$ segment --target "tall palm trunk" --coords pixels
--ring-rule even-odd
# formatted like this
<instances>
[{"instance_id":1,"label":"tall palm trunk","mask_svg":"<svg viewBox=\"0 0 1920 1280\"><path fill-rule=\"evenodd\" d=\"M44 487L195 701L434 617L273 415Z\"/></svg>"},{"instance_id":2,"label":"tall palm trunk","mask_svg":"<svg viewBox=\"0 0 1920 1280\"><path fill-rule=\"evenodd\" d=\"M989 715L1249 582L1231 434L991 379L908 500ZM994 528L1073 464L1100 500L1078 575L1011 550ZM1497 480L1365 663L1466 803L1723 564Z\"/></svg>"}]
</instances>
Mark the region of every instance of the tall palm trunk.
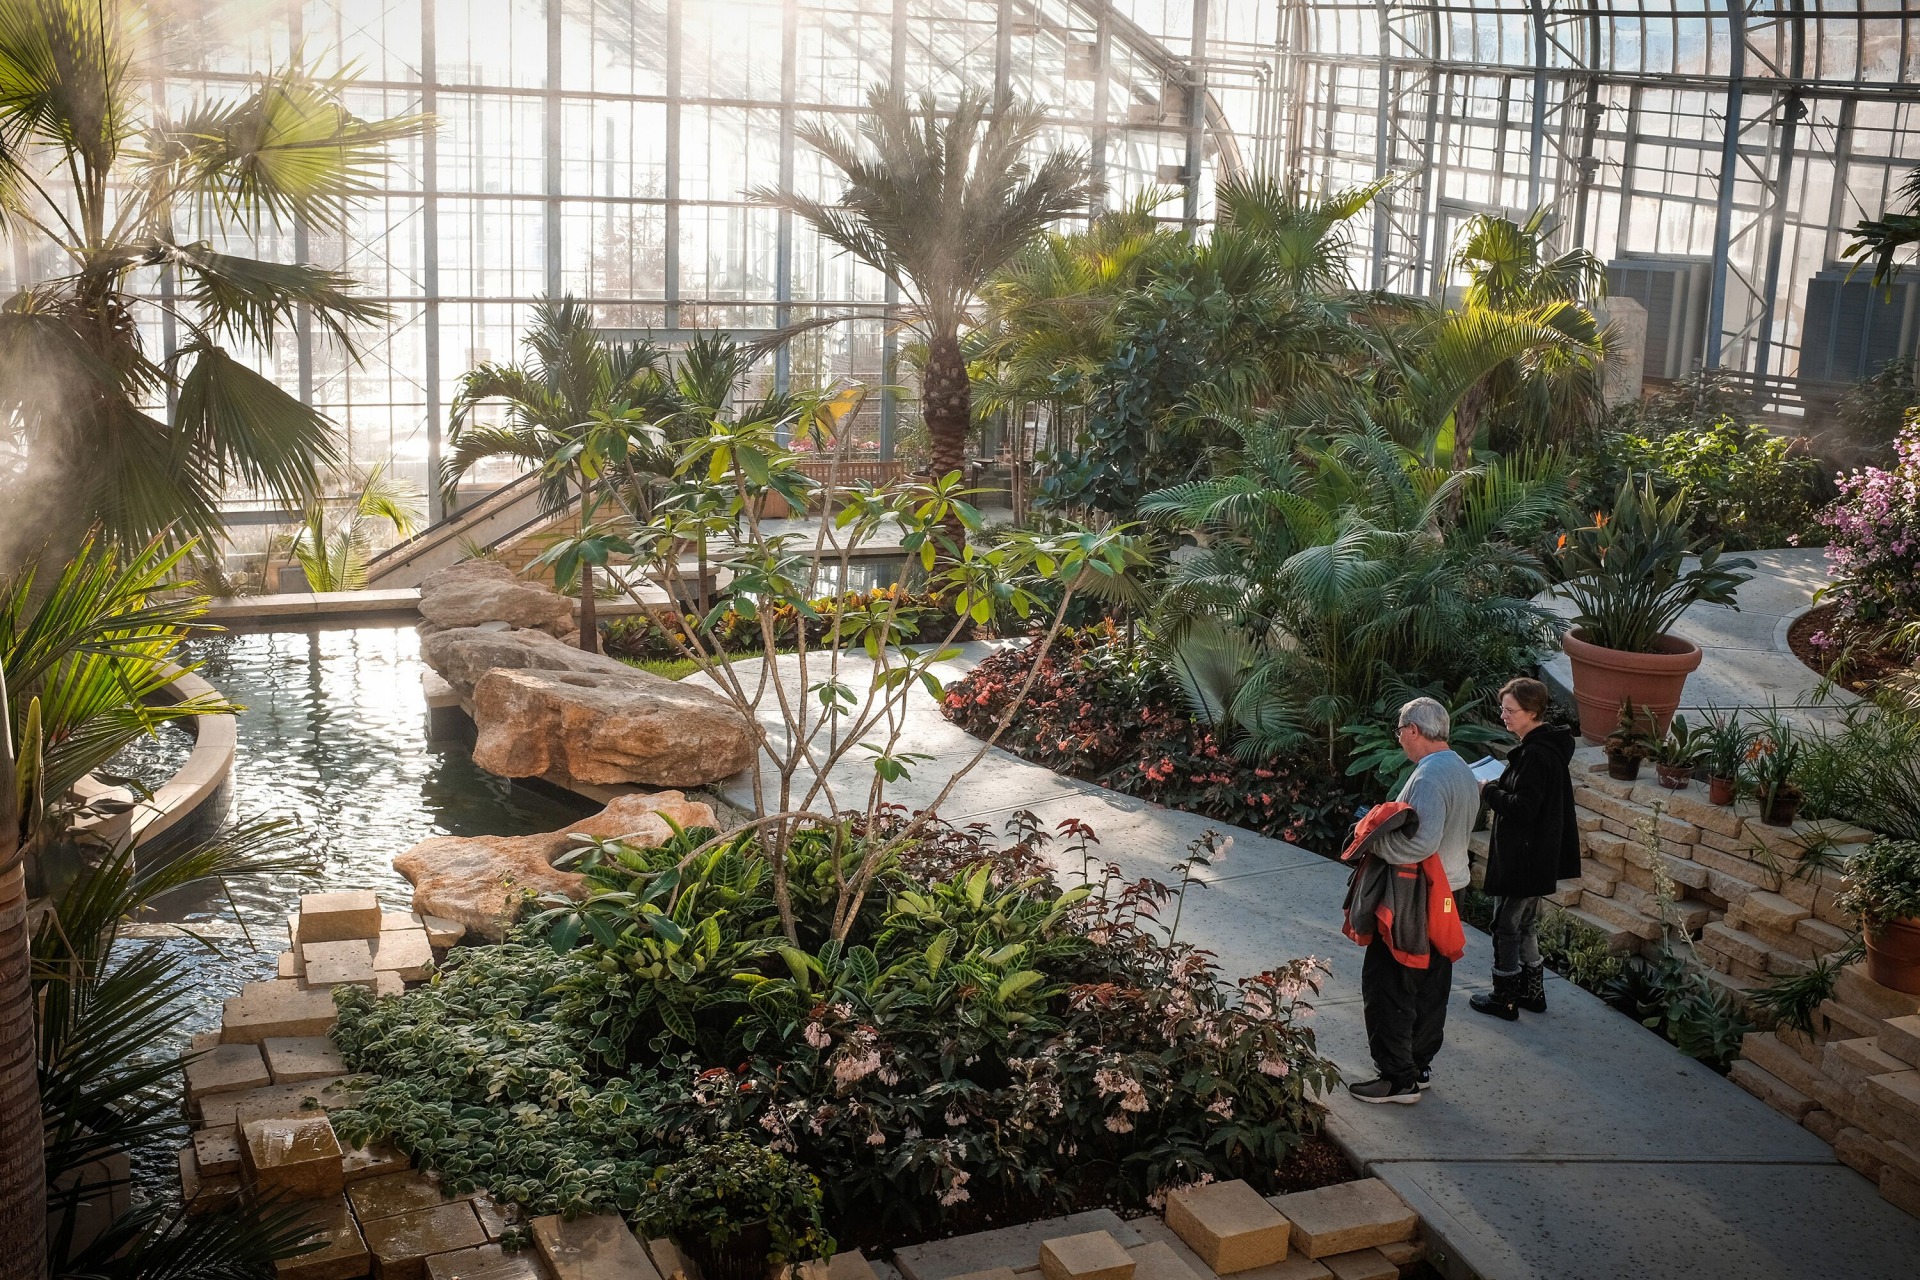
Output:
<instances>
[{"instance_id":1,"label":"tall palm trunk","mask_svg":"<svg viewBox=\"0 0 1920 1280\"><path fill-rule=\"evenodd\" d=\"M579 648L588 653L599 652L598 639L596 589L592 565L582 559L580 570Z\"/></svg>"},{"instance_id":2,"label":"tall palm trunk","mask_svg":"<svg viewBox=\"0 0 1920 1280\"><path fill-rule=\"evenodd\" d=\"M4 672L0 672L0 1275L28 1280L46 1274L46 1180L38 1083L38 1058L30 979L30 951L17 771L12 742Z\"/></svg>"},{"instance_id":3,"label":"tall palm trunk","mask_svg":"<svg viewBox=\"0 0 1920 1280\"><path fill-rule=\"evenodd\" d=\"M971 423L971 396L966 366L957 335L951 332L936 332L930 337L923 383L922 409L931 444L931 472L935 480L964 467L966 446Z\"/></svg>"}]
</instances>

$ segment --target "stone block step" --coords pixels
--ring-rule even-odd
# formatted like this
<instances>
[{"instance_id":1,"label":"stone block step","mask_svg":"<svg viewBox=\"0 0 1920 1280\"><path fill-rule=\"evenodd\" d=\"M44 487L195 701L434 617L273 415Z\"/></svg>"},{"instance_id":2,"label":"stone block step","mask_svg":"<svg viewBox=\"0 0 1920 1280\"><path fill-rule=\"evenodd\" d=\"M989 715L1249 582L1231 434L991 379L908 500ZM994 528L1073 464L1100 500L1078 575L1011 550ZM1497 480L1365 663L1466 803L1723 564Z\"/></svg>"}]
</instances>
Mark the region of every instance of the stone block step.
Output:
<instances>
[{"instance_id":1,"label":"stone block step","mask_svg":"<svg viewBox=\"0 0 1920 1280\"><path fill-rule=\"evenodd\" d=\"M371 889L301 895L298 922L298 943L309 944L360 939L369 940L378 936L382 929L382 910L377 897Z\"/></svg>"},{"instance_id":2,"label":"stone block step","mask_svg":"<svg viewBox=\"0 0 1920 1280\"><path fill-rule=\"evenodd\" d=\"M1271 1198L1267 1201L1292 1224L1292 1246L1316 1261L1329 1255L1351 1252L1414 1238L1420 1220L1385 1183L1374 1177Z\"/></svg>"},{"instance_id":3,"label":"stone block step","mask_svg":"<svg viewBox=\"0 0 1920 1280\"><path fill-rule=\"evenodd\" d=\"M1609 951L1614 954L1623 954L1635 951L1639 940L1636 935L1581 907L1563 908L1566 913L1585 927L1604 936Z\"/></svg>"},{"instance_id":4,"label":"stone block step","mask_svg":"<svg viewBox=\"0 0 1920 1280\"><path fill-rule=\"evenodd\" d=\"M1150 1241L1126 1251L1135 1266L1134 1280L1203 1280L1202 1272L1198 1271L1167 1242Z\"/></svg>"},{"instance_id":5,"label":"stone block step","mask_svg":"<svg viewBox=\"0 0 1920 1280\"><path fill-rule=\"evenodd\" d=\"M338 1197L344 1189L341 1148L328 1119L323 1114L255 1120L240 1126L240 1150L247 1183L255 1195L300 1199Z\"/></svg>"},{"instance_id":6,"label":"stone block step","mask_svg":"<svg viewBox=\"0 0 1920 1280\"><path fill-rule=\"evenodd\" d=\"M357 1224L344 1199L336 1196L303 1207L303 1222L310 1229L309 1242L318 1239L324 1241L319 1248L274 1262L275 1280L339 1280L367 1275L373 1260Z\"/></svg>"},{"instance_id":7,"label":"stone block step","mask_svg":"<svg viewBox=\"0 0 1920 1280\"><path fill-rule=\"evenodd\" d=\"M224 1001L221 1034L224 1045L257 1045L264 1039L324 1035L334 1022L337 1012L330 993L323 989L304 989L295 981L277 980L272 982L247 984L240 995Z\"/></svg>"},{"instance_id":8,"label":"stone block step","mask_svg":"<svg viewBox=\"0 0 1920 1280\"><path fill-rule=\"evenodd\" d=\"M1796 1050L1782 1042L1770 1032L1752 1032L1742 1038L1741 1057L1757 1066L1776 1079L1811 1097L1815 1091L1815 1081L1824 1078L1824 1074L1804 1059Z\"/></svg>"},{"instance_id":9,"label":"stone block step","mask_svg":"<svg viewBox=\"0 0 1920 1280\"><path fill-rule=\"evenodd\" d=\"M341 1055L330 1039L324 1036L270 1037L262 1041L260 1047L274 1084L290 1084L345 1075L348 1070Z\"/></svg>"},{"instance_id":10,"label":"stone block step","mask_svg":"<svg viewBox=\"0 0 1920 1280\"><path fill-rule=\"evenodd\" d=\"M1655 941L1661 936L1662 930L1660 923L1614 898L1605 898L1590 894L1583 894L1579 910L1606 922L1613 929L1644 941ZM1615 893L1621 892L1617 886Z\"/></svg>"},{"instance_id":11,"label":"stone block step","mask_svg":"<svg viewBox=\"0 0 1920 1280\"><path fill-rule=\"evenodd\" d=\"M556 1280L661 1280L645 1248L618 1214L597 1214L567 1221L555 1215L533 1219L530 1226L536 1247Z\"/></svg>"},{"instance_id":12,"label":"stone block step","mask_svg":"<svg viewBox=\"0 0 1920 1280\"><path fill-rule=\"evenodd\" d=\"M1867 974L1864 960L1841 969L1834 991L1835 998L1839 1003L1871 1015L1878 1021L1920 1014L1920 995L1898 992L1874 982Z\"/></svg>"},{"instance_id":13,"label":"stone block step","mask_svg":"<svg viewBox=\"0 0 1920 1280\"><path fill-rule=\"evenodd\" d=\"M1770 1106L1799 1124L1815 1106L1814 1100L1748 1060L1742 1059L1733 1063L1728 1078Z\"/></svg>"},{"instance_id":14,"label":"stone block step","mask_svg":"<svg viewBox=\"0 0 1920 1280\"><path fill-rule=\"evenodd\" d=\"M1898 1060L1909 1067L1920 1067L1920 1016L1908 1015L1884 1020L1877 1038L1877 1047L1882 1053Z\"/></svg>"},{"instance_id":15,"label":"stone block step","mask_svg":"<svg viewBox=\"0 0 1920 1280\"><path fill-rule=\"evenodd\" d=\"M433 1256L471 1248L487 1243L485 1234L469 1202L462 1201L361 1223L362 1234L374 1259L375 1276L397 1280L426 1280L426 1260ZM635 1280L655 1280L638 1274Z\"/></svg>"},{"instance_id":16,"label":"stone block step","mask_svg":"<svg viewBox=\"0 0 1920 1280\"><path fill-rule=\"evenodd\" d=\"M1321 1261L1334 1280L1398 1280L1401 1270L1378 1249L1369 1249L1328 1256Z\"/></svg>"},{"instance_id":17,"label":"stone block step","mask_svg":"<svg viewBox=\"0 0 1920 1280\"><path fill-rule=\"evenodd\" d=\"M1108 1232L1095 1231L1043 1241L1039 1253L1041 1271L1047 1280L1133 1280L1136 1263Z\"/></svg>"},{"instance_id":18,"label":"stone block step","mask_svg":"<svg viewBox=\"0 0 1920 1280\"><path fill-rule=\"evenodd\" d=\"M252 1044L222 1044L189 1061L184 1069L187 1097L192 1102L213 1094L249 1090L272 1083L269 1069L259 1048Z\"/></svg>"},{"instance_id":19,"label":"stone block step","mask_svg":"<svg viewBox=\"0 0 1920 1280\"><path fill-rule=\"evenodd\" d=\"M426 1280L545 1280L545 1273L534 1257L525 1252L507 1253L495 1242L428 1257L425 1261Z\"/></svg>"},{"instance_id":20,"label":"stone block step","mask_svg":"<svg viewBox=\"0 0 1920 1280\"><path fill-rule=\"evenodd\" d=\"M1040 1246L1045 1240L1097 1230L1107 1231L1126 1249L1146 1242L1138 1230L1109 1209L1100 1209L944 1240L932 1241L895 1250L893 1262L905 1280L951 1280L971 1272L1005 1266L1016 1270L1036 1268Z\"/></svg>"},{"instance_id":21,"label":"stone block step","mask_svg":"<svg viewBox=\"0 0 1920 1280\"><path fill-rule=\"evenodd\" d=\"M1167 1194L1166 1221L1185 1244L1219 1275L1226 1275L1282 1261L1287 1257L1292 1228L1287 1218L1244 1181L1237 1180L1182 1189Z\"/></svg>"}]
</instances>

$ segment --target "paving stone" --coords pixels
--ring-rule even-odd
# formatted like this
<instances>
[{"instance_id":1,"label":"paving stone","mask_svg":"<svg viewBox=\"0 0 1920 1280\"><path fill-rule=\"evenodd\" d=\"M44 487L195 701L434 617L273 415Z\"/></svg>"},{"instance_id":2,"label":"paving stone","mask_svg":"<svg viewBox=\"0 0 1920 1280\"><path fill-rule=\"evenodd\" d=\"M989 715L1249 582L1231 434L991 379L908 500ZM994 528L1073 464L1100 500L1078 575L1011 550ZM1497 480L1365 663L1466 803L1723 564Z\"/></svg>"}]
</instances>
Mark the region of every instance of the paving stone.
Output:
<instances>
[{"instance_id":1,"label":"paving stone","mask_svg":"<svg viewBox=\"0 0 1920 1280\"><path fill-rule=\"evenodd\" d=\"M305 970L304 980L311 988L343 984L372 987L376 983L372 944L363 938L350 940L304 943L301 949Z\"/></svg>"},{"instance_id":2,"label":"paving stone","mask_svg":"<svg viewBox=\"0 0 1920 1280\"><path fill-rule=\"evenodd\" d=\"M1236 1180L1175 1190L1167 1195L1166 1222L1213 1271L1225 1276L1286 1259L1291 1233L1289 1221L1244 1181Z\"/></svg>"},{"instance_id":3,"label":"paving stone","mask_svg":"<svg viewBox=\"0 0 1920 1280\"><path fill-rule=\"evenodd\" d=\"M1878 1181L1887 1159L1884 1144L1876 1137L1858 1128L1849 1127L1841 1130L1832 1144L1836 1158L1872 1181Z\"/></svg>"},{"instance_id":4,"label":"paving stone","mask_svg":"<svg viewBox=\"0 0 1920 1280\"><path fill-rule=\"evenodd\" d=\"M508 1254L498 1244L489 1243L433 1256L426 1259L427 1280L544 1280L544 1274L533 1257L524 1252Z\"/></svg>"},{"instance_id":5,"label":"paving stone","mask_svg":"<svg viewBox=\"0 0 1920 1280\"><path fill-rule=\"evenodd\" d=\"M1166 1242L1152 1241L1125 1251L1135 1265L1134 1280L1202 1280L1201 1275Z\"/></svg>"},{"instance_id":6,"label":"paving stone","mask_svg":"<svg viewBox=\"0 0 1920 1280\"><path fill-rule=\"evenodd\" d=\"M282 979L299 979L304 977L304 964L298 951L290 950L279 953L277 960L277 974Z\"/></svg>"},{"instance_id":7,"label":"paving stone","mask_svg":"<svg viewBox=\"0 0 1920 1280\"><path fill-rule=\"evenodd\" d=\"M1039 1253L1041 1270L1047 1280L1133 1280L1135 1262L1111 1235L1102 1230L1043 1241Z\"/></svg>"},{"instance_id":8,"label":"paving stone","mask_svg":"<svg viewBox=\"0 0 1920 1280\"><path fill-rule=\"evenodd\" d=\"M536 1245L557 1280L660 1280L647 1252L618 1214L601 1214L565 1221L555 1214L531 1220L530 1226Z\"/></svg>"},{"instance_id":9,"label":"paving stone","mask_svg":"<svg viewBox=\"0 0 1920 1280\"><path fill-rule=\"evenodd\" d=\"M1879 1190L1882 1197L1911 1215L1920 1218L1920 1179L1890 1167L1883 1170L1879 1183Z\"/></svg>"},{"instance_id":10,"label":"paving stone","mask_svg":"<svg viewBox=\"0 0 1920 1280\"><path fill-rule=\"evenodd\" d=\"M1399 1267L1390 1261L1376 1247L1328 1256L1321 1260L1335 1280L1399 1280Z\"/></svg>"},{"instance_id":11,"label":"paving stone","mask_svg":"<svg viewBox=\"0 0 1920 1280\"><path fill-rule=\"evenodd\" d=\"M1885 1054L1897 1059L1907 1066L1920 1067L1920 1016L1909 1015L1884 1020L1877 1037L1877 1047Z\"/></svg>"},{"instance_id":12,"label":"paving stone","mask_svg":"<svg viewBox=\"0 0 1920 1280\"><path fill-rule=\"evenodd\" d=\"M257 994L247 992L223 1002L222 1033L223 1044L256 1044L267 1038L324 1035L336 1020L337 1012L330 993L324 989L304 989L295 981L267 984L281 989Z\"/></svg>"},{"instance_id":13,"label":"paving stone","mask_svg":"<svg viewBox=\"0 0 1920 1280\"><path fill-rule=\"evenodd\" d=\"M1314 1259L1413 1238L1420 1220L1383 1181L1374 1177L1268 1199L1270 1203L1292 1224L1292 1246Z\"/></svg>"},{"instance_id":14,"label":"paving stone","mask_svg":"<svg viewBox=\"0 0 1920 1280\"><path fill-rule=\"evenodd\" d=\"M470 1197L470 1202L489 1240L498 1241L510 1224L509 1208L500 1204L489 1194L479 1193Z\"/></svg>"},{"instance_id":15,"label":"paving stone","mask_svg":"<svg viewBox=\"0 0 1920 1280\"><path fill-rule=\"evenodd\" d=\"M1866 972L1865 963L1861 961L1842 969L1835 986L1835 997L1839 1002L1856 1010L1872 1014L1876 1019L1886 1020L1920 1013L1920 996L1896 991L1873 982Z\"/></svg>"},{"instance_id":16,"label":"paving stone","mask_svg":"<svg viewBox=\"0 0 1920 1280\"><path fill-rule=\"evenodd\" d=\"M410 1158L389 1145L378 1142L369 1146L351 1149L343 1152L343 1175L350 1188L353 1183L410 1169Z\"/></svg>"},{"instance_id":17,"label":"paving stone","mask_svg":"<svg viewBox=\"0 0 1920 1280\"><path fill-rule=\"evenodd\" d=\"M361 1230L375 1262L375 1280L426 1280L426 1258L484 1244L485 1235L469 1204L465 1200L369 1221L362 1219Z\"/></svg>"},{"instance_id":18,"label":"paving stone","mask_svg":"<svg viewBox=\"0 0 1920 1280\"><path fill-rule=\"evenodd\" d=\"M257 1196L279 1195L303 1199L340 1195L343 1189L342 1151L329 1121L323 1114L293 1118L287 1117L252 1121L241 1127L241 1153L248 1183Z\"/></svg>"},{"instance_id":19,"label":"paving stone","mask_svg":"<svg viewBox=\"0 0 1920 1280\"><path fill-rule=\"evenodd\" d=\"M189 1052L197 1053L211 1049L221 1044L219 1029L215 1029L194 1033L189 1040Z\"/></svg>"},{"instance_id":20,"label":"paving stone","mask_svg":"<svg viewBox=\"0 0 1920 1280\"><path fill-rule=\"evenodd\" d=\"M1812 1110L1815 1104L1813 1099L1750 1061L1743 1059L1733 1063L1727 1077L1770 1106L1798 1123Z\"/></svg>"},{"instance_id":21,"label":"paving stone","mask_svg":"<svg viewBox=\"0 0 1920 1280\"><path fill-rule=\"evenodd\" d=\"M192 1215L222 1210L233 1204L241 1194L241 1179L237 1172L210 1174L199 1167L193 1146L189 1145L179 1149L177 1157L181 1183L181 1202Z\"/></svg>"},{"instance_id":22,"label":"paving stone","mask_svg":"<svg viewBox=\"0 0 1920 1280\"><path fill-rule=\"evenodd\" d=\"M316 1079L340 1077L348 1071L339 1050L327 1036L309 1036L305 1037L271 1037L263 1040L260 1047L274 1084L291 1084Z\"/></svg>"},{"instance_id":23,"label":"paving stone","mask_svg":"<svg viewBox=\"0 0 1920 1280\"><path fill-rule=\"evenodd\" d=\"M1801 920L1810 917L1810 911L1775 893L1762 890L1748 896L1741 904L1741 912L1744 919L1769 928L1784 931L1790 930Z\"/></svg>"},{"instance_id":24,"label":"paving stone","mask_svg":"<svg viewBox=\"0 0 1920 1280\"><path fill-rule=\"evenodd\" d=\"M868 1260L858 1250L837 1252L830 1260L811 1260L800 1264L794 1272L795 1280L879 1280L878 1274Z\"/></svg>"},{"instance_id":25,"label":"paving stone","mask_svg":"<svg viewBox=\"0 0 1920 1280\"><path fill-rule=\"evenodd\" d=\"M1017 1270L1034 1267L1042 1241L1092 1231L1108 1231L1124 1249L1146 1242L1132 1224L1122 1221L1110 1208L1095 1210L897 1249L893 1261L906 1280L950 1280L970 1272L1006 1266Z\"/></svg>"},{"instance_id":26,"label":"paving stone","mask_svg":"<svg viewBox=\"0 0 1920 1280\"><path fill-rule=\"evenodd\" d=\"M314 1236L323 1236L327 1242L319 1249L276 1261L274 1267L275 1280L356 1280L367 1275L372 1259L358 1227L343 1198L336 1196L328 1200L315 1203L304 1209L304 1221L311 1229Z\"/></svg>"},{"instance_id":27,"label":"paving stone","mask_svg":"<svg viewBox=\"0 0 1920 1280\"><path fill-rule=\"evenodd\" d=\"M449 1203L457 1199L443 1190L440 1183L416 1171L409 1170L359 1180L347 1189L347 1195L356 1213L363 1223Z\"/></svg>"},{"instance_id":28,"label":"paving stone","mask_svg":"<svg viewBox=\"0 0 1920 1280\"><path fill-rule=\"evenodd\" d=\"M301 895L298 923L299 942L309 944L358 939L372 939L382 931L382 911L375 892L368 890Z\"/></svg>"},{"instance_id":29,"label":"paving stone","mask_svg":"<svg viewBox=\"0 0 1920 1280\"><path fill-rule=\"evenodd\" d=\"M273 1082L258 1047L248 1044L223 1044L188 1062L184 1069L188 1100L196 1100L213 1094L241 1091L260 1087Z\"/></svg>"},{"instance_id":30,"label":"paving stone","mask_svg":"<svg viewBox=\"0 0 1920 1280\"><path fill-rule=\"evenodd\" d=\"M235 1126L224 1125L198 1130L193 1134L192 1147L199 1172L202 1176L236 1174L240 1172L242 1165L239 1133Z\"/></svg>"},{"instance_id":31,"label":"paving stone","mask_svg":"<svg viewBox=\"0 0 1920 1280\"><path fill-rule=\"evenodd\" d=\"M410 912L383 910L381 918L381 933L402 930L421 929L420 919Z\"/></svg>"},{"instance_id":32,"label":"paving stone","mask_svg":"<svg viewBox=\"0 0 1920 1280\"><path fill-rule=\"evenodd\" d=\"M201 1101L199 1108L201 1123L208 1126L240 1125L253 1120L280 1117L294 1117L349 1105L358 1095L360 1091L346 1087L343 1080L311 1081L288 1085L274 1085L239 1093L214 1095Z\"/></svg>"},{"instance_id":33,"label":"paving stone","mask_svg":"<svg viewBox=\"0 0 1920 1280\"><path fill-rule=\"evenodd\" d=\"M372 961L375 972L392 972L405 981L422 981L427 977L433 961L432 949L424 929L414 928L401 930L384 930L375 941L372 950Z\"/></svg>"},{"instance_id":34,"label":"paving stone","mask_svg":"<svg viewBox=\"0 0 1920 1280\"><path fill-rule=\"evenodd\" d=\"M1741 1056L1785 1083L1805 1094L1811 1094L1814 1080L1823 1074L1803 1058L1796 1050L1782 1042L1770 1032L1755 1032L1746 1034L1742 1041Z\"/></svg>"}]
</instances>

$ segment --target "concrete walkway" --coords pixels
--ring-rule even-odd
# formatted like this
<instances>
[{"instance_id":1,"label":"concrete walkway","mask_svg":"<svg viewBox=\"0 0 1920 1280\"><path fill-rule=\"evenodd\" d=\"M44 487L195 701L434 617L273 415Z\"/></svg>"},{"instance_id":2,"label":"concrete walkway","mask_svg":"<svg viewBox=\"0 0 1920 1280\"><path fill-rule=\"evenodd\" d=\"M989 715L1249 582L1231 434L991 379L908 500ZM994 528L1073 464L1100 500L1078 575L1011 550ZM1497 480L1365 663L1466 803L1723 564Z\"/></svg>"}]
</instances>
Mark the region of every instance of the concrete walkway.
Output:
<instances>
[{"instance_id":1,"label":"concrete walkway","mask_svg":"<svg viewBox=\"0 0 1920 1280\"><path fill-rule=\"evenodd\" d=\"M1418 1107L1368 1107L1339 1092L1329 1100L1331 1134L1364 1168L1388 1182L1427 1221L1442 1270L1450 1276L1553 1280L1882 1277L1910 1276L1920 1252L1920 1223L1880 1198L1873 1184L1840 1163L1820 1140L1582 990L1556 977L1548 985L1549 1013L1511 1025L1471 1013L1466 997L1488 986L1490 940L1470 931L1468 954L1457 970L1447 1046L1435 1065L1436 1085ZM942 809L949 822L1000 824L1016 810L1030 809L1048 826L1072 816L1098 831L1101 852L1129 878L1150 875L1166 880L1188 844L1209 828L1234 834L1234 848L1189 894L1180 935L1214 952L1228 977L1254 972L1299 955L1318 955L1333 967L1314 1014L1321 1048L1352 1080L1371 1076L1358 997L1361 951L1339 933L1345 868L1296 846L1079 783L996 750L961 782ZM945 720L929 696L917 691L906 712L902 749L932 754L889 798L910 806L923 805L980 743ZM864 795L868 768L857 761L835 778L845 796ZM991 649L972 644L941 676L956 679ZM751 802L744 775L725 790L736 803ZM842 676L861 688L865 672L853 661ZM1080 872L1063 855L1056 870L1068 882Z\"/></svg>"},{"instance_id":2,"label":"concrete walkway","mask_svg":"<svg viewBox=\"0 0 1920 1280\"><path fill-rule=\"evenodd\" d=\"M1790 651L1788 633L1793 621L1813 606L1814 593L1829 582L1824 552L1821 548L1792 548L1737 553L1755 562L1754 577L1736 590L1737 607L1698 603L1684 612L1673 631L1703 648L1702 666L1689 677L1680 709L1689 716L1706 708L1766 707L1771 703L1793 711L1793 718L1809 724L1838 719L1838 708L1854 700L1854 695L1836 687L1822 698L1821 678ZM1571 669L1564 654L1556 654L1543 666L1549 681L1571 691ZM1564 617L1574 616L1572 601L1545 592L1535 601Z\"/></svg>"}]
</instances>

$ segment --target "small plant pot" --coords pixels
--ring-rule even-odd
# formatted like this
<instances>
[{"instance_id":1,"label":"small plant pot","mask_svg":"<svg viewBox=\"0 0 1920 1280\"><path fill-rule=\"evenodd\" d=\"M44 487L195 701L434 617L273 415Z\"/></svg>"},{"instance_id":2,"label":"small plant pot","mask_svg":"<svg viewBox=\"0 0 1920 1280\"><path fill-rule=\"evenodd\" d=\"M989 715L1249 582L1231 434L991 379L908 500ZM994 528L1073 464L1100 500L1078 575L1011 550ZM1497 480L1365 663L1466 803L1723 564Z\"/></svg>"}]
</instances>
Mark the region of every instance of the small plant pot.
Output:
<instances>
[{"instance_id":1,"label":"small plant pot","mask_svg":"<svg viewBox=\"0 0 1920 1280\"><path fill-rule=\"evenodd\" d=\"M684 1251L697 1265L704 1280L766 1280L771 1242L770 1228L765 1220L740 1225L732 1235L717 1243L698 1237L683 1244Z\"/></svg>"},{"instance_id":2,"label":"small plant pot","mask_svg":"<svg viewBox=\"0 0 1920 1280\"><path fill-rule=\"evenodd\" d=\"M1920 917L1886 922L1879 930L1865 933L1867 975L1879 985L1908 994L1920 994Z\"/></svg>"},{"instance_id":3,"label":"small plant pot","mask_svg":"<svg viewBox=\"0 0 1920 1280\"><path fill-rule=\"evenodd\" d=\"M1655 770L1659 783L1664 789L1677 790L1687 787L1692 779L1692 766L1673 764L1657 764Z\"/></svg>"},{"instance_id":4,"label":"small plant pot","mask_svg":"<svg viewBox=\"0 0 1920 1280\"><path fill-rule=\"evenodd\" d=\"M1762 821L1767 825L1782 827L1790 826L1796 821L1803 799L1802 793L1797 788L1779 787L1770 795L1762 794Z\"/></svg>"},{"instance_id":5,"label":"small plant pot","mask_svg":"<svg viewBox=\"0 0 1920 1280\"><path fill-rule=\"evenodd\" d=\"M1634 781L1640 776L1641 760L1638 756L1622 756L1609 752L1607 756L1607 771L1610 778L1622 781Z\"/></svg>"},{"instance_id":6,"label":"small plant pot","mask_svg":"<svg viewBox=\"0 0 1920 1280\"><path fill-rule=\"evenodd\" d=\"M1710 803L1721 806L1732 806L1737 798L1737 787L1736 780L1728 777L1710 776L1708 780Z\"/></svg>"}]
</instances>

